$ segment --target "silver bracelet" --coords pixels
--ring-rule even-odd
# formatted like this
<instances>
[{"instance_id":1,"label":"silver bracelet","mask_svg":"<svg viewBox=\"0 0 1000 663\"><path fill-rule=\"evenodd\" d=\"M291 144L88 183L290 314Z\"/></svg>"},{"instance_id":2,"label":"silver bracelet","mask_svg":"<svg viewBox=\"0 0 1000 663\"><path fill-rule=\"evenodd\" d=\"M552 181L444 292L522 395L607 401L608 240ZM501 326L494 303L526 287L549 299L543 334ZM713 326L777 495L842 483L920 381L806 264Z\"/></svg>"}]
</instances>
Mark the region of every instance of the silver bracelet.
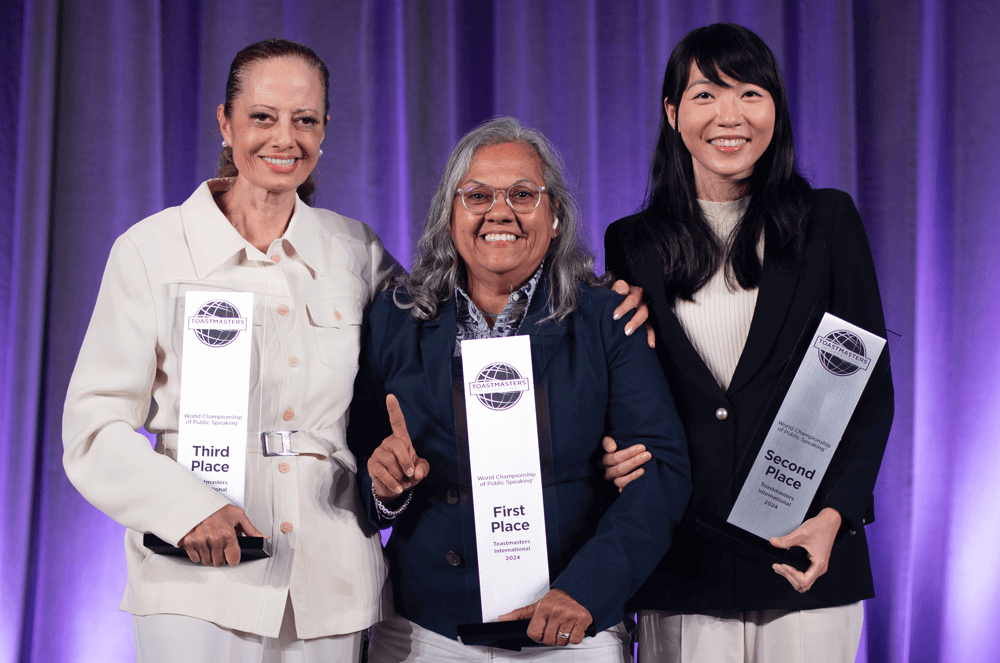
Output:
<instances>
[{"instance_id":1,"label":"silver bracelet","mask_svg":"<svg viewBox=\"0 0 1000 663\"><path fill-rule=\"evenodd\" d=\"M399 516L408 506L412 500L413 496L413 490L411 489L407 498L400 508L393 511L388 509L379 498L376 493L375 487L373 483L372 488L372 495L377 509L384 518L389 519L393 519Z\"/></svg>"}]
</instances>

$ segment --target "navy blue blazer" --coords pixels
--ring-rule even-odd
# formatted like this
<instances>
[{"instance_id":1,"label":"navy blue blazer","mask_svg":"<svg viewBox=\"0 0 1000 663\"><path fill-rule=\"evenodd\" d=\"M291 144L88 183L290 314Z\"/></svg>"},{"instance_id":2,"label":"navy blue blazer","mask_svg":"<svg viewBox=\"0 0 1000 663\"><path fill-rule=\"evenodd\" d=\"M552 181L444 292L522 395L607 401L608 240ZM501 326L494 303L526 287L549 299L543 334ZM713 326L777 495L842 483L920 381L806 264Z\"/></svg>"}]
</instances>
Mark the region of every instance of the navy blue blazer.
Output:
<instances>
[{"instance_id":1,"label":"navy blue blazer","mask_svg":"<svg viewBox=\"0 0 1000 663\"><path fill-rule=\"evenodd\" d=\"M547 279L542 280L518 333L530 336L534 380L539 392L548 394L553 470L543 484L551 586L563 590L591 612L596 630L607 629L623 619L623 606L664 555L690 496L690 473L686 439L662 370L642 334L624 335L625 319L614 321L611 313L622 298L609 290L583 287L578 309L561 323L546 320ZM397 614L445 636L456 638L456 624L482 621L473 517L469 503L467 457L458 448L452 389L452 357L457 331L455 299L445 304L437 321L419 321L394 305L390 291L376 299L362 329L362 348L348 432L348 444L358 460L359 488L373 525L394 528L387 549ZM394 522L381 518L374 506L366 461L391 430L384 402L387 392L398 397L416 453L430 463L429 475L416 487L412 503ZM607 433L623 447L642 442L653 455L644 475L621 493L603 478L601 438Z\"/></svg>"}]
</instances>

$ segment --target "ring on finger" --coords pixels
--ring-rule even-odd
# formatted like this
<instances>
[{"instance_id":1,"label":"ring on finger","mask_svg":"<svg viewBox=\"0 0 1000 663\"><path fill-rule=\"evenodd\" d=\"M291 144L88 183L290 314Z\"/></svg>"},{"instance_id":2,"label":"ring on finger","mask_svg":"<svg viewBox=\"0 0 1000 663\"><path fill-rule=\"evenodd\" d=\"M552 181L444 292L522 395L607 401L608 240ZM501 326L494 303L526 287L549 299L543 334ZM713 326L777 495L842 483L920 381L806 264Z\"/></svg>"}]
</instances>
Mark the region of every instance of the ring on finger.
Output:
<instances>
[{"instance_id":1,"label":"ring on finger","mask_svg":"<svg viewBox=\"0 0 1000 663\"><path fill-rule=\"evenodd\" d=\"M565 633L560 630L557 630L557 635L559 638L568 639L571 637L569 633Z\"/></svg>"}]
</instances>

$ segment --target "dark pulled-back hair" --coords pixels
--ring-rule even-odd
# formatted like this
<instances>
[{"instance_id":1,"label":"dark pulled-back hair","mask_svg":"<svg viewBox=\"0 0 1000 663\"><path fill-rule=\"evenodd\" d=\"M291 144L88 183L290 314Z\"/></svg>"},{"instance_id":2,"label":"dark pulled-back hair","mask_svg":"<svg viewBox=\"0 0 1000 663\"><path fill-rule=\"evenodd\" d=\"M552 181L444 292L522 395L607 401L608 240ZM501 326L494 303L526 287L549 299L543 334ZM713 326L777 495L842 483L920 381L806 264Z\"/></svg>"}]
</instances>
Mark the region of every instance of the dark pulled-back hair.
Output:
<instances>
[{"instance_id":1,"label":"dark pulled-back hair","mask_svg":"<svg viewBox=\"0 0 1000 663\"><path fill-rule=\"evenodd\" d=\"M224 106L224 113L227 118L232 119L234 101L242 94L245 80L249 70L255 63L288 57L298 58L318 72L323 90L323 121L325 126L330 106L328 91L329 85L329 70L323 61L311 48L299 43L279 38L271 38L247 46L237 54L231 65L227 82ZM235 177L238 171L233 158L232 146L222 148L218 165L217 177ZM304 203L309 204L316 187L312 172L309 176L297 189L297 193Z\"/></svg>"},{"instance_id":2,"label":"dark pulled-back hair","mask_svg":"<svg viewBox=\"0 0 1000 663\"><path fill-rule=\"evenodd\" d=\"M636 246L653 244L661 257L668 297L691 300L697 290L706 284L723 261L741 288L758 286L762 268L757 246L763 233L765 260L779 264L786 262L801 247L812 187L796 170L790 113L780 70L772 52L758 36L746 28L731 24L715 24L689 32L674 48L664 73L660 112L660 127L651 167L650 185L637 229ZM692 62L714 84L726 87L719 73L735 80L760 86L771 95L775 108L775 124L771 142L754 166L752 173L743 183L750 199L728 245L719 240L705 219L698 201L692 158L679 133L679 105L686 88ZM662 99L668 99L677 109L674 128L668 122Z\"/></svg>"}]
</instances>

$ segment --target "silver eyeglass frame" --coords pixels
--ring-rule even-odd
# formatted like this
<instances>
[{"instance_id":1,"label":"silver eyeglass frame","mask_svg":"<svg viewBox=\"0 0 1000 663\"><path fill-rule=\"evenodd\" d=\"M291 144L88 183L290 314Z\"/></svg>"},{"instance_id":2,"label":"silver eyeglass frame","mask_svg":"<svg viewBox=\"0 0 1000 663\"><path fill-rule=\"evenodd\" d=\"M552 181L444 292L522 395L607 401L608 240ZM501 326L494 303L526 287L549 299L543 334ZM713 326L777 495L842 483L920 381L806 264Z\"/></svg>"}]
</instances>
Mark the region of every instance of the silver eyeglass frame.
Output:
<instances>
[{"instance_id":1,"label":"silver eyeglass frame","mask_svg":"<svg viewBox=\"0 0 1000 663\"><path fill-rule=\"evenodd\" d=\"M499 192L503 191L503 196L509 208L516 213L527 214L532 212L539 206L541 199L541 195L548 192L547 187L537 185L529 181L520 181L505 189L497 189L485 183L477 183L476 185L468 187L461 187L456 190L455 194L461 196L462 204L470 213L480 215L488 213L496 203ZM536 200L535 206L531 210L521 211L516 210L510 200L509 195L509 190L519 186L531 186L538 190L539 194ZM489 207L482 211L475 211L470 209L465 199L465 194L467 190L475 189L481 187L485 187L490 189L493 193L493 200Z\"/></svg>"}]
</instances>

